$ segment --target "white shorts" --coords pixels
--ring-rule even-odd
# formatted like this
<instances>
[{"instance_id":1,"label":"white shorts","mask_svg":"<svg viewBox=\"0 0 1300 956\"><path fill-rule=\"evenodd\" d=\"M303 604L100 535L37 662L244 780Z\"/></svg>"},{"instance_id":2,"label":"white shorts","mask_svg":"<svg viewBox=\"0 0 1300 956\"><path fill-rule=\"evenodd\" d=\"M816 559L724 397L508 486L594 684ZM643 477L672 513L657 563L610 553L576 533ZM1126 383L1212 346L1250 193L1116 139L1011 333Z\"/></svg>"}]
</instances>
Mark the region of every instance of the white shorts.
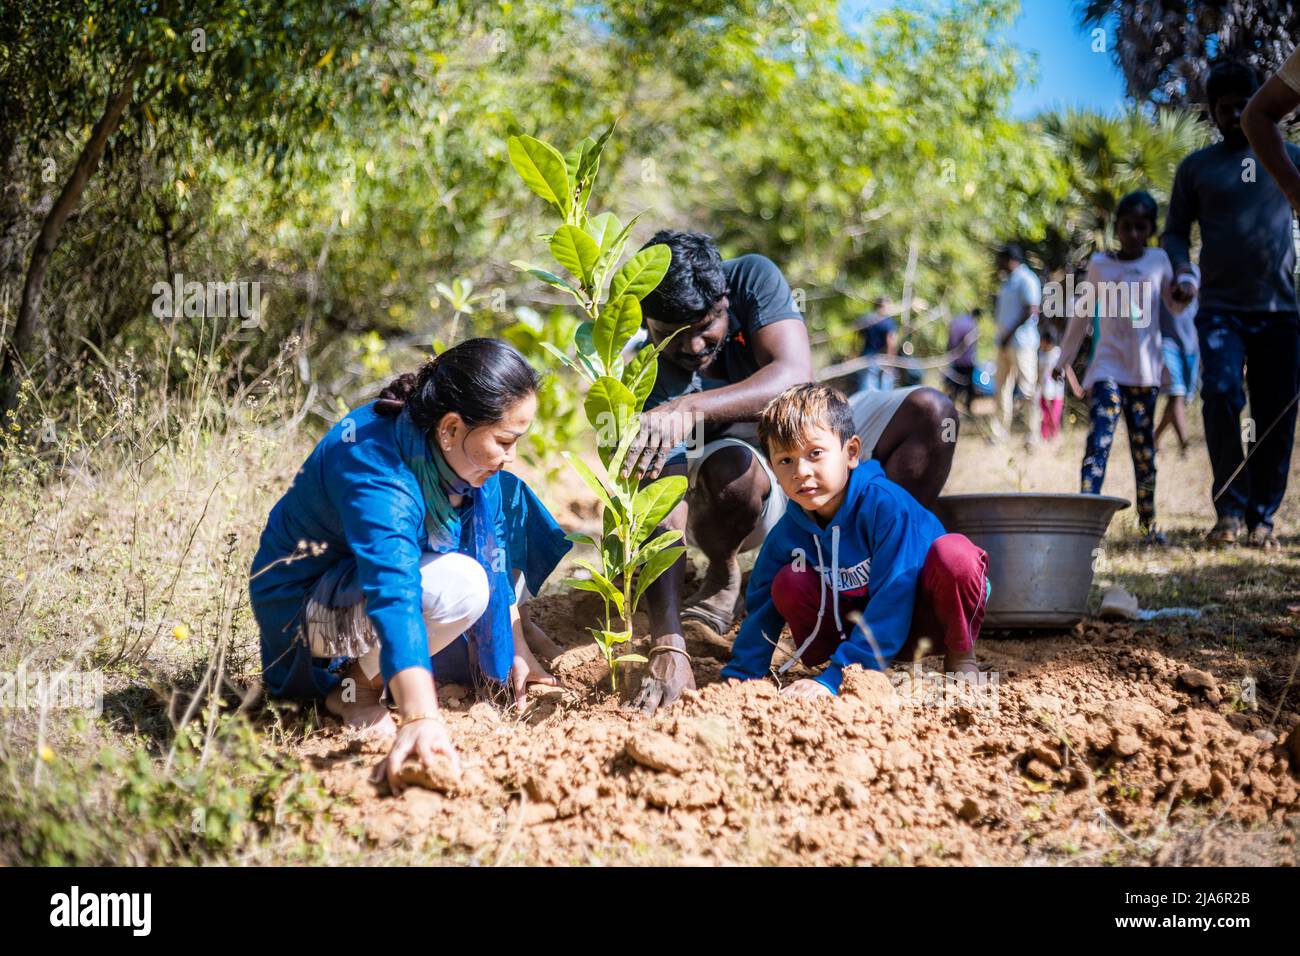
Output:
<instances>
[{"instance_id":1,"label":"white shorts","mask_svg":"<svg viewBox=\"0 0 1300 956\"><path fill-rule=\"evenodd\" d=\"M736 446L748 450L755 456L770 482L770 490L763 503L763 508L755 527L740 545L740 552L750 551L760 546L767 535L785 513L787 498L780 486L765 456L753 443L737 437L723 437L704 444L699 455L690 457L688 461L688 487L694 487L699 469L708 457L725 447ZM686 543L697 546L688 524L685 536Z\"/></svg>"}]
</instances>

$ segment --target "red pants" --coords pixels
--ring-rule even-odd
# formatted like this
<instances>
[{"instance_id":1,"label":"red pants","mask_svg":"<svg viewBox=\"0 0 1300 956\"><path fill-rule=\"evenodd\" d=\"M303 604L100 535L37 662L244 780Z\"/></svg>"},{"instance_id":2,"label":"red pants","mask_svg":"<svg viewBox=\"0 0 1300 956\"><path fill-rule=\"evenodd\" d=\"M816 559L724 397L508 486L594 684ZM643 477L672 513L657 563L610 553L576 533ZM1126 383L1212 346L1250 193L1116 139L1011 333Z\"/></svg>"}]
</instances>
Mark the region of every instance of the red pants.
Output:
<instances>
[{"instance_id":1,"label":"red pants","mask_svg":"<svg viewBox=\"0 0 1300 956\"><path fill-rule=\"evenodd\" d=\"M972 651L985 611L987 555L963 535L947 533L932 543L919 576L911 627L908 638L896 656L905 660L914 657L920 638L930 638L933 652L941 647L950 653L963 654ZM811 568L797 571L793 564L780 569L772 583L772 595L775 606L789 626L796 646L801 646L816 625L820 600L821 575ZM836 626L830 589L827 584L821 626L800 659L808 666L816 666L830 659L843 637ZM853 626L848 619L849 612L863 612L867 602L867 589L840 592L840 618L846 633L852 633Z\"/></svg>"},{"instance_id":2,"label":"red pants","mask_svg":"<svg viewBox=\"0 0 1300 956\"><path fill-rule=\"evenodd\" d=\"M1039 400L1042 413L1041 418L1041 435L1044 440L1050 440L1060 433L1063 408L1063 398L1046 399L1041 396Z\"/></svg>"}]
</instances>

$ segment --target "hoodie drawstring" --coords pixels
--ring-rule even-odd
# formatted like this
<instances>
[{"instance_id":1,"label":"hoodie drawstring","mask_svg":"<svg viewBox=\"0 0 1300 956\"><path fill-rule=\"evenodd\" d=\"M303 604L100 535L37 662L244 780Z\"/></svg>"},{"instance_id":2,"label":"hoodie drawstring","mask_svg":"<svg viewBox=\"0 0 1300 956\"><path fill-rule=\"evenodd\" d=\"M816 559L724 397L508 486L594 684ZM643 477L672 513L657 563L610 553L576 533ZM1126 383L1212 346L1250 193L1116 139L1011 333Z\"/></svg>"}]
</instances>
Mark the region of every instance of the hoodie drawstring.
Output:
<instances>
[{"instance_id":1,"label":"hoodie drawstring","mask_svg":"<svg viewBox=\"0 0 1300 956\"><path fill-rule=\"evenodd\" d=\"M843 627L840 617L838 603L838 596L840 580L838 560L838 548L841 528L836 524L832 529L832 588L834 617L837 629L842 639Z\"/></svg>"},{"instance_id":2,"label":"hoodie drawstring","mask_svg":"<svg viewBox=\"0 0 1300 956\"><path fill-rule=\"evenodd\" d=\"M820 631L824 616L826 601L823 556L820 545L820 538L814 534L813 538L817 556L816 570L819 582L819 607L816 622L812 630L793 655L778 668L777 674L783 674L798 661ZM843 630L839 612L838 601L839 582L838 555L840 527L836 524L832 529L832 593L833 615L842 638Z\"/></svg>"}]
</instances>

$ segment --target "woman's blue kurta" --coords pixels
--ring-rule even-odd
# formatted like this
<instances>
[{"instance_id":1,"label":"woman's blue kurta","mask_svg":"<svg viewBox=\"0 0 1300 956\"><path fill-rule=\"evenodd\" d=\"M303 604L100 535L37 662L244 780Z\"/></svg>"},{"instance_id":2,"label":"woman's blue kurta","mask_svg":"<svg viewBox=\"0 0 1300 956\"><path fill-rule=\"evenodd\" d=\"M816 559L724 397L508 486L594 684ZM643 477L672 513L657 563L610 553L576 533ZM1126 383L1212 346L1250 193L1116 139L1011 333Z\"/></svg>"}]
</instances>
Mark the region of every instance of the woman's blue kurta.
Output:
<instances>
[{"instance_id":1,"label":"woman's blue kurta","mask_svg":"<svg viewBox=\"0 0 1300 956\"><path fill-rule=\"evenodd\" d=\"M261 634L265 686L273 697L319 697L338 682L328 659L314 658L299 634L304 598L328 576L336 607L364 598L369 618L380 640L380 669L385 680L412 666L430 669L426 630L422 615L421 553L432 549L425 527L425 509L416 475L403 463L396 438L396 420L377 415L371 402L352 411L320 440L286 493L273 508L251 568L250 599ZM473 494L483 496L485 511L497 524L496 541L507 542L499 479L495 474ZM491 588L504 588L514 602L507 561L499 561L490 574ZM469 521L459 551L473 554ZM310 554L311 545L324 545L321 554ZM295 557L301 542L310 550Z\"/></svg>"}]
</instances>

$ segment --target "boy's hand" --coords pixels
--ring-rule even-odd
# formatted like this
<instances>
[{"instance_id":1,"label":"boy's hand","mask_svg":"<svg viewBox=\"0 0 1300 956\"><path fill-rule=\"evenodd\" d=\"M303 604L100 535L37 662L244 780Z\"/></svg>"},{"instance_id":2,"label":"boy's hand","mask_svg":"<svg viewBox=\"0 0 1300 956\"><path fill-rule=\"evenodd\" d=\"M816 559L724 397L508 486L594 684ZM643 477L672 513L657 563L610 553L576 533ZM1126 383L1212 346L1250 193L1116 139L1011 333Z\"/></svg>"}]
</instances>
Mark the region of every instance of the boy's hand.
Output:
<instances>
[{"instance_id":1,"label":"boy's hand","mask_svg":"<svg viewBox=\"0 0 1300 956\"><path fill-rule=\"evenodd\" d=\"M800 679L781 690L781 696L792 698L809 699L826 696L831 697L836 696L824 684L812 679Z\"/></svg>"},{"instance_id":2,"label":"boy's hand","mask_svg":"<svg viewBox=\"0 0 1300 956\"><path fill-rule=\"evenodd\" d=\"M1188 304L1196 297L1198 289L1196 284L1188 278L1182 278L1176 285L1172 293L1172 297L1178 302L1182 304Z\"/></svg>"}]
</instances>

